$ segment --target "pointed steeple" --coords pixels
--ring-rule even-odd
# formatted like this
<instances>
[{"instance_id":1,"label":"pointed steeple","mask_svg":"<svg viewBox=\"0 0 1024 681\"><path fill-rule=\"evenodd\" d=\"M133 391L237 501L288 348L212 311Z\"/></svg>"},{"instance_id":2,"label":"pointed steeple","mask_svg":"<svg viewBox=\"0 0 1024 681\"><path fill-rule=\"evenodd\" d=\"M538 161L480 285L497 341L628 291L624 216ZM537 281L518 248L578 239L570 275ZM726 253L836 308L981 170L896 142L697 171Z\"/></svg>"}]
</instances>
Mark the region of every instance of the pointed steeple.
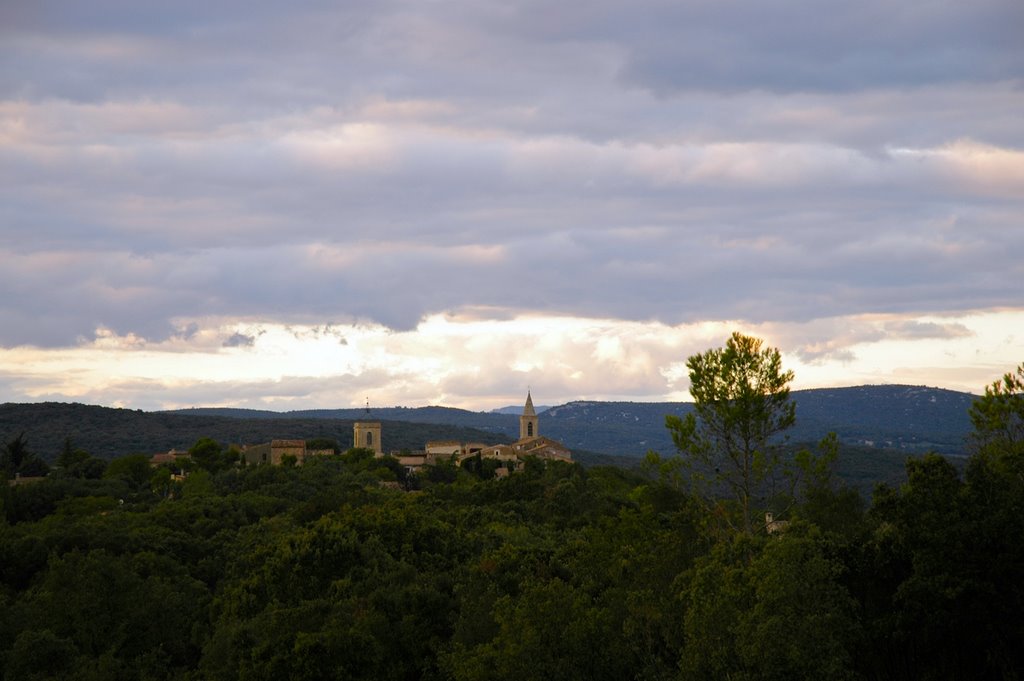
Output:
<instances>
[{"instance_id":1,"label":"pointed steeple","mask_svg":"<svg viewBox=\"0 0 1024 681\"><path fill-rule=\"evenodd\" d=\"M523 416L536 416L535 408L532 401L532 397L530 392L528 389L528 394L526 402L524 407Z\"/></svg>"},{"instance_id":2,"label":"pointed steeple","mask_svg":"<svg viewBox=\"0 0 1024 681\"><path fill-rule=\"evenodd\" d=\"M538 423L538 418L532 401L532 397L529 390L523 413L520 417L520 440L530 439L539 436Z\"/></svg>"}]
</instances>

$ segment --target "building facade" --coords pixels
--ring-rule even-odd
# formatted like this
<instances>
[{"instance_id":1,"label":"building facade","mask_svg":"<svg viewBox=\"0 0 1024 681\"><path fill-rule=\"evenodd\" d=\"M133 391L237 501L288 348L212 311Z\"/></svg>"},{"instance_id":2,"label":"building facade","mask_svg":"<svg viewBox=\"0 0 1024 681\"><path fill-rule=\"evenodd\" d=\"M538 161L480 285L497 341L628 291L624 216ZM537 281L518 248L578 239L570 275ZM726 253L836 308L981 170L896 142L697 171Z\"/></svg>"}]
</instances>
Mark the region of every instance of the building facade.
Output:
<instances>
[{"instance_id":1,"label":"building facade","mask_svg":"<svg viewBox=\"0 0 1024 681\"><path fill-rule=\"evenodd\" d=\"M291 440L277 439L267 443L245 447L241 453L247 465L266 463L279 466L284 456L293 456L299 465L303 462L307 454L305 440Z\"/></svg>"},{"instance_id":2,"label":"building facade","mask_svg":"<svg viewBox=\"0 0 1024 681\"><path fill-rule=\"evenodd\" d=\"M354 429L353 437L354 447L373 450L376 457L380 457L384 456L381 438L382 432L381 423L377 421L361 420L354 423Z\"/></svg>"},{"instance_id":3,"label":"building facade","mask_svg":"<svg viewBox=\"0 0 1024 681\"><path fill-rule=\"evenodd\" d=\"M519 419L520 424L519 433L519 440L523 440L539 436L538 423L538 418L532 400L532 396L529 390L523 412Z\"/></svg>"}]
</instances>

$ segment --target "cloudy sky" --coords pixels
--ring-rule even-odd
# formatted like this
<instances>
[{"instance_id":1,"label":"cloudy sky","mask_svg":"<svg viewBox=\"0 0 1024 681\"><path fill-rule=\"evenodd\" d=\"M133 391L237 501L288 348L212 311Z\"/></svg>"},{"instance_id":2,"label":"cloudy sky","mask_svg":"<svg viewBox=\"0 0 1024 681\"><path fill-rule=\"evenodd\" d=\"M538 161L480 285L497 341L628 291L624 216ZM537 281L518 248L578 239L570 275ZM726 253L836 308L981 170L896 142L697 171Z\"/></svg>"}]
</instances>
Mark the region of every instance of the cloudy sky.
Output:
<instances>
[{"instance_id":1,"label":"cloudy sky","mask_svg":"<svg viewBox=\"0 0 1024 681\"><path fill-rule=\"evenodd\" d=\"M761 336L781 350L799 388L874 383L910 383L975 391L1024 360L1024 9L1020 0L816 0L565 0L379 0L359 2L11 0L0 3L0 401L63 400L148 409L197 405L235 405L276 409L433 403L481 410L521 402L528 387L543 405L578 399L687 399L686 356L723 343L733 329Z\"/></svg>"}]
</instances>

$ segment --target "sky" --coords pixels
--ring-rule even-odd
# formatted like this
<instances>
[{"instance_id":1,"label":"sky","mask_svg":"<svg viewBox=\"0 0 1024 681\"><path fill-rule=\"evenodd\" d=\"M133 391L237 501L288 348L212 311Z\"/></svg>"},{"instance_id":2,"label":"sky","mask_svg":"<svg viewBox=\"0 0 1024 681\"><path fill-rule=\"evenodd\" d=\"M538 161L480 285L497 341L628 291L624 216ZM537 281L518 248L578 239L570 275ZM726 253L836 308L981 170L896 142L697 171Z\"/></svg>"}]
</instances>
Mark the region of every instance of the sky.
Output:
<instances>
[{"instance_id":1,"label":"sky","mask_svg":"<svg viewBox=\"0 0 1024 681\"><path fill-rule=\"evenodd\" d=\"M521 403L529 389L539 405L579 400L689 400L685 360L742 331L780 349L797 389L883 383L928 385L976 393L1024 360L1024 8L1020 0L862 0L671 0L375 0L371 2L8 0L0 3L0 402L71 401L151 410L206 405L278 409L439 404L481 410Z\"/></svg>"}]
</instances>

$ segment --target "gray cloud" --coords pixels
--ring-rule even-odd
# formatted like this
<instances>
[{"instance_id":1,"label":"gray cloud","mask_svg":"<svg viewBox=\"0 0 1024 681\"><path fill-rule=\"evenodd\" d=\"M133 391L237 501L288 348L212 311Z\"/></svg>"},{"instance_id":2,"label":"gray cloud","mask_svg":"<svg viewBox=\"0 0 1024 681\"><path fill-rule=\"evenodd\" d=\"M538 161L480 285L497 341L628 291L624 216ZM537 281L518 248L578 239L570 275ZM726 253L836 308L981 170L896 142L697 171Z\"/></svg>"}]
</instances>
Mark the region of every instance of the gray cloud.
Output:
<instances>
[{"instance_id":1,"label":"gray cloud","mask_svg":"<svg viewBox=\"0 0 1024 681\"><path fill-rule=\"evenodd\" d=\"M105 0L94 3L41 2L0 7L0 60L25 66L0 73L0 344L68 345L105 328L155 339L184 334L178 320L214 315L314 324L365 319L408 330L427 313L464 310L506 316L517 310L675 322L712 318L807 320L844 314L953 311L1019 305L1024 243L1024 135L1016 113L1024 108L1020 2L883 4L823 6L801 0L752 7L747 3L430 4L400 2L279 5L271 3L133 3ZM919 328L889 330L903 336L946 332ZM250 337L241 332L224 344L247 345Z\"/></svg>"},{"instance_id":2,"label":"gray cloud","mask_svg":"<svg viewBox=\"0 0 1024 681\"><path fill-rule=\"evenodd\" d=\"M255 345L257 335L249 335L237 332L227 338L223 343L223 347L251 347Z\"/></svg>"},{"instance_id":3,"label":"gray cloud","mask_svg":"<svg viewBox=\"0 0 1024 681\"><path fill-rule=\"evenodd\" d=\"M943 324L931 322L925 323L913 321L899 321L885 324L886 337L904 339L945 339L969 337L974 334L961 323Z\"/></svg>"},{"instance_id":4,"label":"gray cloud","mask_svg":"<svg viewBox=\"0 0 1024 681\"><path fill-rule=\"evenodd\" d=\"M1018 79L1024 70L1018 30L1024 21L1024 12L1017 3L996 0L969 5L955 2L910 2L896 6L882 1L857 4L792 0L765 5L736 2L679 3L653 15L645 41L633 44L623 77L654 89L671 92L688 89L733 90L762 89L780 92L809 91L839 91Z\"/></svg>"}]
</instances>

